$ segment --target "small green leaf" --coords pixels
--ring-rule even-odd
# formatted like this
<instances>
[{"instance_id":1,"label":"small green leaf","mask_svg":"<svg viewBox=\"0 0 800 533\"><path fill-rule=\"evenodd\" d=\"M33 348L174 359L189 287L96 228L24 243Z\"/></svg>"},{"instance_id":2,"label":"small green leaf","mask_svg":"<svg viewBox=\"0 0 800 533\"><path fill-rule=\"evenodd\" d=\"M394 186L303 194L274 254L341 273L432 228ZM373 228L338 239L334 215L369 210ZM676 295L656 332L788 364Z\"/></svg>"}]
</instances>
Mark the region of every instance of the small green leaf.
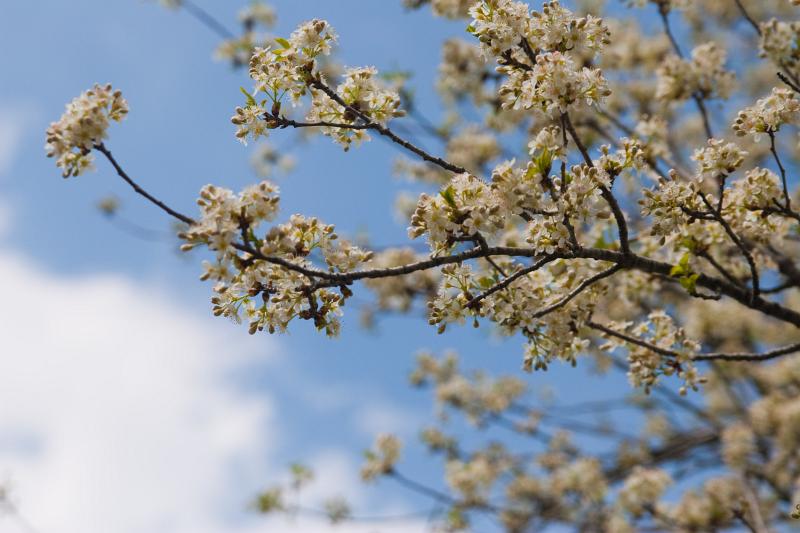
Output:
<instances>
[{"instance_id":1,"label":"small green leaf","mask_svg":"<svg viewBox=\"0 0 800 533\"><path fill-rule=\"evenodd\" d=\"M243 87L240 87L240 91L245 95L248 106L253 106L257 105L257 103L253 96Z\"/></svg>"},{"instance_id":2,"label":"small green leaf","mask_svg":"<svg viewBox=\"0 0 800 533\"><path fill-rule=\"evenodd\" d=\"M487 289L491 287L495 284L495 280L493 278L486 276L485 276L478 279L478 284L479 284L481 288Z\"/></svg>"},{"instance_id":3,"label":"small green leaf","mask_svg":"<svg viewBox=\"0 0 800 533\"><path fill-rule=\"evenodd\" d=\"M602 235L597 238L597 239L594 244L594 248L605 249L609 248L608 247L608 243L605 239L603 235Z\"/></svg>"},{"instance_id":4,"label":"small green leaf","mask_svg":"<svg viewBox=\"0 0 800 533\"><path fill-rule=\"evenodd\" d=\"M455 192L452 184L445 189L439 192L440 194L447 204L453 209L457 209L457 205L455 201Z\"/></svg>"},{"instance_id":5,"label":"small green leaf","mask_svg":"<svg viewBox=\"0 0 800 533\"><path fill-rule=\"evenodd\" d=\"M287 49L291 47L291 45L288 40L284 38L278 37L274 40L284 48Z\"/></svg>"},{"instance_id":6,"label":"small green leaf","mask_svg":"<svg viewBox=\"0 0 800 533\"><path fill-rule=\"evenodd\" d=\"M682 286L690 293L694 293L696 289L696 284L698 277L699 279L699 274L695 273L687 276L682 277L679 281Z\"/></svg>"}]
</instances>

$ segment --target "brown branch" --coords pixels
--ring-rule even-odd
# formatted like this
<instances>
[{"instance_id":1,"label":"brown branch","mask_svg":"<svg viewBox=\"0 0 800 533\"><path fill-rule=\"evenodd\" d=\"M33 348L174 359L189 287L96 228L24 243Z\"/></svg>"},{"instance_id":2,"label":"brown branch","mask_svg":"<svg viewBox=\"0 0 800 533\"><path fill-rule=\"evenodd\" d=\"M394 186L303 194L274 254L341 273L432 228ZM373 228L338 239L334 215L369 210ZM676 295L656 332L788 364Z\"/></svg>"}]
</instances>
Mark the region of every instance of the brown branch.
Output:
<instances>
[{"instance_id":1,"label":"brown branch","mask_svg":"<svg viewBox=\"0 0 800 533\"><path fill-rule=\"evenodd\" d=\"M610 189L604 185L600 183L599 188L603 197L609 205L611 209L617 225L620 241L620 246L623 253L627 255L631 253L630 249L628 229L624 214L619 204ZM580 139L572 123L568 114L564 113L562 116L564 124L573 140L576 144L588 167L594 167L594 163L585 146Z\"/></svg>"},{"instance_id":2,"label":"brown branch","mask_svg":"<svg viewBox=\"0 0 800 533\"><path fill-rule=\"evenodd\" d=\"M754 29L759 36L761 35L761 30L759 25L746 9L741 0L734 0L740 12L745 19Z\"/></svg>"},{"instance_id":3,"label":"brown branch","mask_svg":"<svg viewBox=\"0 0 800 533\"><path fill-rule=\"evenodd\" d=\"M800 343L796 343L784 347L760 353L705 353L690 355L690 359L697 361L712 361L716 360L733 361L759 362L768 360L800 351ZM591 328L638 346L667 357L680 357L682 354L674 350L661 347L625 333L617 331L606 326L593 321L589 321L585 324Z\"/></svg>"},{"instance_id":4,"label":"brown branch","mask_svg":"<svg viewBox=\"0 0 800 533\"><path fill-rule=\"evenodd\" d=\"M586 279L582 282L574 289L564 297L558 301L536 312L531 316L534 318L540 318L564 306L586 289L595 283L611 276L620 271L623 268L618 264L609 268Z\"/></svg>"},{"instance_id":5,"label":"brown branch","mask_svg":"<svg viewBox=\"0 0 800 533\"><path fill-rule=\"evenodd\" d=\"M293 120L283 116L265 113L264 118L270 125L276 128L284 128L288 127L299 128L308 128L325 127L355 130L365 130L372 129L371 124L357 124L339 123L326 121L306 122L301 122Z\"/></svg>"},{"instance_id":6,"label":"brown branch","mask_svg":"<svg viewBox=\"0 0 800 533\"><path fill-rule=\"evenodd\" d=\"M795 343L784 347L760 353L716 353L700 354L693 356L694 360L702 361L707 360L742 361L763 361L772 359L800 351L800 343Z\"/></svg>"},{"instance_id":7,"label":"brown branch","mask_svg":"<svg viewBox=\"0 0 800 533\"><path fill-rule=\"evenodd\" d=\"M655 353L668 357L679 357L682 355L675 351L658 346L633 336L615 330L599 323L590 320L585 323L590 328L595 329L609 335L646 349Z\"/></svg>"},{"instance_id":8,"label":"brown branch","mask_svg":"<svg viewBox=\"0 0 800 533\"><path fill-rule=\"evenodd\" d=\"M659 4L659 12L664 30L676 54L679 58L684 59L684 56L677 41L672 32L668 17L669 9L667 4ZM706 135L709 139L714 136L711 127L708 113L703 101L703 96L699 94L693 94L692 98L695 102L702 119Z\"/></svg>"},{"instance_id":9,"label":"brown branch","mask_svg":"<svg viewBox=\"0 0 800 533\"><path fill-rule=\"evenodd\" d=\"M678 57L683 60L684 56L677 41L672 32L668 17L669 11L669 3L661 3L658 7L660 16L664 30L670 42L673 49Z\"/></svg>"},{"instance_id":10,"label":"brown branch","mask_svg":"<svg viewBox=\"0 0 800 533\"><path fill-rule=\"evenodd\" d=\"M151 195L141 187L126 173L103 143L95 144L93 148L102 153L112 165L120 177L125 181L139 194L171 216L187 224L192 225L196 223L193 219L174 210L156 198Z\"/></svg>"},{"instance_id":11,"label":"brown branch","mask_svg":"<svg viewBox=\"0 0 800 533\"><path fill-rule=\"evenodd\" d=\"M702 119L704 128L706 135L707 139L710 139L714 137L713 131L711 127L710 120L707 110L704 103L704 99L702 95L696 94L692 96L692 97L695 102Z\"/></svg>"},{"instance_id":12,"label":"brown branch","mask_svg":"<svg viewBox=\"0 0 800 533\"><path fill-rule=\"evenodd\" d=\"M760 291L759 284L759 276L757 266L750 250L733 230L731 226L719 212L713 208L704 193L698 191L698 195L709 210L709 214L721 225L730 238L743 254L750 268L752 281L752 298L754 299L758 297Z\"/></svg>"},{"instance_id":13,"label":"brown branch","mask_svg":"<svg viewBox=\"0 0 800 533\"><path fill-rule=\"evenodd\" d=\"M478 247L455 255L434 257L414 263L383 269L373 269L341 273L330 272L298 265L286 259L265 255L248 244L234 243L232 247L249 254L256 259L279 265L312 278L317 278L325 281L316 284L315 288L333 287L347 285L362 279L377 279L405 275L446 265L483 257L503 256L510 257L541 257L534 249L515 247L489 247L485 249ZM725 295L752 309L800 328L800 313L777 303L765 300L759 296L753 297L751 291L724 280L701 273L696 281L697 285L716 293ZM608 249L588 248L579 248L568 251L558 251L547 257L570 259L593 259L614 263L625 269L629 269L664 277L667 281L678 282L669 275L675 265L630 253L623 253ZM119 175L144 197L172 216L188 224L195 224L194 220L175 211L142 189L126 174L104 146L103 151L118 171Z\"/></svg>"},{"instance_id":14,"label":"brown branch","mask_svg":"<svg viewBox=\"0 0 800 533\"><path fill-rule=\"evenodd\" d=\"M791 212L791 201L787 183L786 170L782 163L776 148L776 141L775 132L769 129L768 133L770 138L770 150L778 166L781 176L784 199L784 206L787 211Z\"/></svg>"},{"instance_id":15,"label":"brown branch","mask_svg":"<svg viewBox=\"0 0 800 533\"><path fill-rule=\"evenodd\" d=\"M396 135L392 130L387 127L375 122L364 112L349 105L333 90L322 82L318 77L309 82L310 86L323 92L330 98L360 119L364 121L365 129L373 130L395 143L419 156L424 160L439 166L444 169L457 174L467 173L467 170L461 166L455 165L439 157L431 155L420 148Z\"/></svg>"},{"instance_id":16,"label":"brown branch","mask_svg":"<svg viewBox=\"0 0 800 533\"><path fill-rule=\"evenodd\" d=\"M799 86L789 79L784 73L780 72L777 73L778 78L791 88L793 90L798 93L800 93L800 86Z\"/></svg>"},{"instance_id":17,"label":"brown branch","mask_svg":"<svg viewBox=\"0 0 800 533\"><path fill-rule=\"evenodd\" d=\"M712 256L710 252L706 250L702 250L697 252L698 257L704 258L721 274L730 282L737 285L741 285L741 281L736 278L722 265Z\"/></svg>"},{"instance_id":18,"label":"brown branch","mask_svg":"<svg viewBox=\"0 0 800 533\"><path fill-rule=\"evenodd\" d=\"M188 0L179 0L179 6L183 8L192 16L212 31L224 39L231 40L236 38L236 35L223 24L210 14L199 6Z\"/></svg>"},{"instance_id":19,"label":"brown branch","mask_svg":"<svg viewBox=\"0 0 800 533\"><path fill-rule=\"evenodd\" d=\"M471 299L466 305L467 308L474 308L480 302L486 298L508 287L519 279L531 273L536 271L557 258L555 255L550 255L541 259L529 267L524 268L509 276L489 289Z\"/></svg>"}]
</instances>

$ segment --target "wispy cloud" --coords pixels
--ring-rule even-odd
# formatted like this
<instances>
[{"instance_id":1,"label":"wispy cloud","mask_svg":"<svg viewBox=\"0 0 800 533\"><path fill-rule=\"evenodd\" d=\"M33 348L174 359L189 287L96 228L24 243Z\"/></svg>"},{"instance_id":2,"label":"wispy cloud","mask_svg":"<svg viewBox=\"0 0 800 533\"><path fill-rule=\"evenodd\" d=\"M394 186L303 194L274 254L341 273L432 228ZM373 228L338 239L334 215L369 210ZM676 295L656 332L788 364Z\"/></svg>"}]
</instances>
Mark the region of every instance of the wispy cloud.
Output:
<instances>
[{"instance_id":1,"label":"wispy cloud","mask_svg":"<svg viewBox=\"0 0 800 533\"><path fill-rule=\"evenodd\" d=\"M227 376L254 354L202 320L187 315L160 295L116 277L69 279L45 273L21 257L0 252L0 279L4 280L6 304L0 307L0 375L4 376L0 396L0 467L14 481L21 509L42 532L199 532L229 530L224 518L236 513L270 473L265 459L274 444L265 435L277 435L270 398L250 396L238 392Z\"/></svg>"},{"instance_id":2,"label":"wispy cloud","mask_svg":"<svg viewBox=\"0 0 800 533\"><path fill-rule=\"evenodd\" d=\"M231 376L252 364L271 365L277 346L259 337L257 344L243 339L238 328L225 328L208 319L191 315L156 290L117 276L73 278L48 273L22 256L0 249L0 277L4 286L4 305L0 306L0 407L0 474L12 479L20 511L41 533L141 533L198 533L274 531L324 531L330 528L321 520L263 520L245 507L258 490L280 478L284 466L274 464L274 452L281 439L281 426L273 400L264 394L244 393ZM346 495L356 504L369 501L356 477L357 469L344 452L329 451L310 461L321 477L307 495L309 504L320 506L325 496ZM345 525L345 531L422 531L423 523ZM392 507L383 506L377 513L392 512ZM0 530L12 523L0 520Z\"/></svg>"}]
</instances>

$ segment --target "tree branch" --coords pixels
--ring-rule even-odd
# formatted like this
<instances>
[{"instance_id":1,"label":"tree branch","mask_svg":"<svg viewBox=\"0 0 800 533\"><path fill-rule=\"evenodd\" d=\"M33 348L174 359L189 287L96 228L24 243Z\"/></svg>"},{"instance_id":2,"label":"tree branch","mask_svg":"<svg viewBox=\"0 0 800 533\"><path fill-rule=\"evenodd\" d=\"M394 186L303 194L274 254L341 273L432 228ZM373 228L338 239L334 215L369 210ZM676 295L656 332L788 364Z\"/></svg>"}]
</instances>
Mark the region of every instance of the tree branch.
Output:
<instances>
[{"instance_id":1,"label":"tree branch","mask_svg":"<svg viewBox=\"0 0 800 533\"><path fill-rule=\"evenodd\" d=\"M453 164L439 157L430 154L420 148L396 135L392 130L387 127L375 122L367 115L362 111L345 103L343 99L332 89L326 85L319 79L316 78L309 82L310 86L323 92L330 98L360 119L364 121L364 129L373 130L395 143L419 156L424 160L439 166L444 169L457 174L468 173L465 168Z\"/></svg>"},{"instance_id":2,"label":"tree branch","mask_svg":"<svg viewBox=\"0 0 800 533\"><path fill-rule=\"evenodd\" d=\"M199 6L188 0L180 0L179 5L185 9L192 16L212 31L224 39L232 40L236 38L235 34L231 31L223 24L215 18L209 13Z\"/></svg>"},{"instance_id":3,"label":"tree branch","mask_svg":"<svg viewBox=\"0 0 800 533\"><path fill-rule=\"evenodd\" d=\"M664 30L676 54L679 58L684 59L684 56L677 41L672 32L668 17L669 9L667 4L659 4L659 12ZM692 98L695 102L702 119L706 135L709 139L714 136L711 127L707 111L704 104L702 95L697 94L693 94Z\"/></svg>"},{"instance_id":4,"label":"tree branch","mask_svg":"<svg viewBox=\"0 0 800 533\"><path fill-rule=\"evenodd\" d=\"M112 165L120 177L125 181L139 194L171 216L187 224L192 225L196 223L193 219L174 210L156 198L151 195L137 184L122 168L110 152L102 142L94 146L95 149L103 154Z\"/></svg>"},{"instance_id":5,"label":"tree branch","mask_svg":"<svg viewBox=\"0 0 800 533\"><path fill-rule=\"evenodd\" d=\"M713 360L758 362L773 359L785 355L800 351L800 343L796 343L765 352L759 353L705 353L690 355L690 359L697 361L715 361ZM667 357L679 357L683 355L676 351L658 346L628 334L620 332L606 326L593 321L588 321L587 326L609 335Z\"/></svg>"},{"instance_id":6,"label":"tree branch","mask_svg":"<svg viewBox=\"0 0 800 533\"><path fill-rule=\"evenodd\" d=\"M601 183L599 186L602 196L610 206L618 228L621 249L624 254L631 254L630 249L628 229L624 214L619 204L610 189ZM585 146L580 139L572 123L568 114L564 113L562 116L565 125L573 140L576 144L586 163L590 167L594 167L594 163Z\"/></svg>"},{"instance_id":7,"label":"tree branch","mask_svg":"<svg viewBox=\"0 0 800 533\"><path fill-rule=\"evenodd\" d=\"M249 254L254 258L278 265L313 278L325 280L316 284L315 288L333 287L347 285L362 279L376 279L399 276L478 258L498 256L515 257L542 257L535 249L515 247L478 247L454 255L433 257L426 260L390 268L365 270L342 273L331 272L302 266L283 258L264 255L260 251L245 243L233 243L232 247ZM596 248L579 248L554 252L548 257L568 259L593 259L613 263L624 269L630 269L661 276L667 280L678 282L669 275L675 265L634 254ZM754 310L800 327L800 313L777 303L768 301L744 288L725 280L701 274L696 281L697 285L716 293L723 294ZM169 214L187 224L196 224L193 219L174 210L145 191L132 180L102 144L96 148L107 157L122 178L137 192Z\"/></svg>"}]
</instances>

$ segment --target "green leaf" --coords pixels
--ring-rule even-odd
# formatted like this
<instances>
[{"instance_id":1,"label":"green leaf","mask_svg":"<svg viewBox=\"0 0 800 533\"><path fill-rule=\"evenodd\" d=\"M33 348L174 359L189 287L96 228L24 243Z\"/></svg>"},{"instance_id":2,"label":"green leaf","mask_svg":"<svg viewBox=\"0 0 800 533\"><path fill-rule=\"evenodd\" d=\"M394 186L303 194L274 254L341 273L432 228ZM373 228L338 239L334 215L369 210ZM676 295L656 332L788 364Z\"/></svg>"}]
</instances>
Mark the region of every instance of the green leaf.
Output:
<instances>
[{"instance_id":1,"label":"green leaf","mask_svg":"<svg viewBox=\"0 0 800 533\"><path fill-rule=\"evenodd\" d=\"M278 37L274 40L284 48L287 49L291 47L291 45L288 40L284 38Z\"/></svg>"},{"instance_id":2,"label":"green leaf","mask_svg":"<svg viewBox=\"0 0 800 533\"><path fill-rule=\"evenodd\" d=\"M240 87L240 91L245 95L248 106L253 106L257 105L257 103L253 96L243 87Z\"/></svg>"},{"instance_id":3,"label":"green leaf","mask_svg":"<svg viewBox=\"0 0 800 533\"><path fill-rule=\"evenodd\" d=\"M688 292L693 293L695 292L697 279L699 278L699 274L695 273L688 276L682 277L679 282Z\"/></svg>"},{"instance_id":4,"label":"green leaf","mask_svg":"<svg viewBox=\"0 0 800 533\"><path fill-rule=\"evenodd\" d=\"M455 201L455 192L452 184L445 189L439 192L440 194L447 204L453 209L457 209L457 205Z\"/></svg>"},{"instance_id":5,"label":"green leaf","mask_svg":"<svg viewBox=\"0 0 800 533\"><path fill-rule=\"evenodd\" d=\"M604 249L608 248L608 243L603 235L602 235L597 238L597 239L594 244L594 248Z\"/></svg>"},{"instance_id":6,"label":"green leaf","mask_svg":"<svg viewBox=\"0 0 800 533\"><path fill-rule=\"evenodd\" d=\"M492 277L484 276L478 279L478 283L481 287L482 288L487 289L491 287L495 284L495 281Z\"/></svg>"}]
</instances>

